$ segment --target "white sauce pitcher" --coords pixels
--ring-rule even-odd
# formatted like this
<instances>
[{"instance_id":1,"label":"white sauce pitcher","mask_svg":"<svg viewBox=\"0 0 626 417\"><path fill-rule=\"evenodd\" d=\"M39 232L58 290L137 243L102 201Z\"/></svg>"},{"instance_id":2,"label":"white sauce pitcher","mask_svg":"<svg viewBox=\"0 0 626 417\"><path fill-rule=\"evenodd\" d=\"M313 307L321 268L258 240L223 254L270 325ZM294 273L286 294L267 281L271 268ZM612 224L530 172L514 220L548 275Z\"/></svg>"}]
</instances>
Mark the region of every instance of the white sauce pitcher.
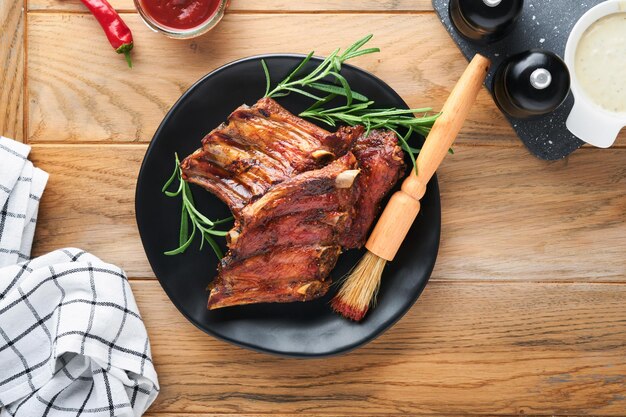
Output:
<instances>
[{"instance_id":1,"label":"white sauce pitcher","mask_svg":"<svg viewBox=\"0 0 626 417\"><path fill-rule=\"evenodd\" d=\"M591 25L605 16L615 13L626 13L626 0L609 0L599 4L589 10L578 20L569 36L565 49L564 60L571 72L571 89L575 102L567 120L566 125L569 131L582 140L592 145L603 148L608 148L613 144L620 131L626 124L626 112L611 112L597 104L589 97L581 86L576 73L575 62L577 48L582 36Z\"/></svg>"}]
</instances>

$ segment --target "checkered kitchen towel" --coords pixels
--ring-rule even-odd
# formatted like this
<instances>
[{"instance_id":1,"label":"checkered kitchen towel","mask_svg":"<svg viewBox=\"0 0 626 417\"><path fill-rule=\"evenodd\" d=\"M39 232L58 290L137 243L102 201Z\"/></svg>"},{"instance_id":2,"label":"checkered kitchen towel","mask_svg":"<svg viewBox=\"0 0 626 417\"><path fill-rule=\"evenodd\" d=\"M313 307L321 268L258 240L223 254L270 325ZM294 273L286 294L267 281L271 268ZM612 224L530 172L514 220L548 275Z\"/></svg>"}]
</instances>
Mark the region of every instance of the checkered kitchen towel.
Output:
<instances>
[{"instance_id":1,"label":"checkered kitchen towel","mask_svg":"<svg viewBox=\"0 0 626 417\"><path fill-rule=\"evenodd\" d=\"M0 136L0 266L12 265L29 258L35 227L40 198L44 190L48 177L47 173L35 167L27 159L30 149L27 145Z\"/></svg>"},{"instance_id":2,"label":"checkered kitchen towel","mask_svg":"<svg viewBox=\"0 0 626 417\"><path fill-rule=\"evenodd\" d=\"M10 197L0 195L3 209L0 215L0 242L3 249L0 253L0 265L7 265L10 261L23 260L0 268L0 417L113 416L140 417L157 396L159 388L156 373L152 362L148 337L125 274L121 269L79 249L61 249L28 261L32 236L28 219L35 219L37 210L31 206L43 192L45 178L38 193L31 185L30 191L19 183L35 185L39 181L26 174L37 170L25 160L29 147L0 138L0 183ZM15 170L21 163L22 171L16 174Z\"/></svg>"}]
</instances>

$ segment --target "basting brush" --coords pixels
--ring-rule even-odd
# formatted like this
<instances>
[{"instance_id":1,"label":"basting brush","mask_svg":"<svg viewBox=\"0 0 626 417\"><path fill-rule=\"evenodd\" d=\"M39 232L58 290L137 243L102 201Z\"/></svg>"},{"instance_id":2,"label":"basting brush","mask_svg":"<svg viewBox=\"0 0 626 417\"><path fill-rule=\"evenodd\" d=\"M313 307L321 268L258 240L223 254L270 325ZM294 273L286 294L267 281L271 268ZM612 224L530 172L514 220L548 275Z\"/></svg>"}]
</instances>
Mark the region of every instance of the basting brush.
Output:
<instances>
[{"instance_id":1,"label":"basting brush","mask_svg":"<svg viewBox=\"0 0 626 417\"><path fill-rule=\"evenodd\" d=\"M470 63L455 86L445 103L439 116L426 139L417 159L417 175L414 169L404 181L400 191L394 193L384 210L366 244L367 252L358 264L347 277L338 293L331 302L332 309L345 317L357 321L362 320L375 298L386 263L393 260L417 215L420 209L420 200L425 193L427 184L443 160L462 126L489 70L490 62L487 58L477 54Z\"/></svg>"}]
</instances>

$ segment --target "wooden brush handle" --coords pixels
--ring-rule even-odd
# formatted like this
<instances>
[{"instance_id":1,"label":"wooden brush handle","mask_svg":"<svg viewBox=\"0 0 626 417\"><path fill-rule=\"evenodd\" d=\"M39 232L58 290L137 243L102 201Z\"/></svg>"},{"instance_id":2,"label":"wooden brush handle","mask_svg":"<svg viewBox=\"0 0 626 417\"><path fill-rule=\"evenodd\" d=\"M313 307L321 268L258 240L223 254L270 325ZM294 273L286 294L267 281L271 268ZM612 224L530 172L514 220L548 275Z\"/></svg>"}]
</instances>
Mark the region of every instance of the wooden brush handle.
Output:
<instances>
[{"instance_id":1,"label":"wooden brush handle","mask_svg":"<svg viewBox=\"0 0 626 417\"><path fill-rule=\"evenodd\" d=\"M417 158L418 174L414 169L404 181L400 190L393 195L384 210L366 244L367 250L388 261L393 259L410 228L420 209L419 201L424 195L427 184L443 160L462 126L489 70L490 62L487 58L477 54L472 60L457 83L443 106L441 114L434 124Z\"/></svg>"}]
</instances>

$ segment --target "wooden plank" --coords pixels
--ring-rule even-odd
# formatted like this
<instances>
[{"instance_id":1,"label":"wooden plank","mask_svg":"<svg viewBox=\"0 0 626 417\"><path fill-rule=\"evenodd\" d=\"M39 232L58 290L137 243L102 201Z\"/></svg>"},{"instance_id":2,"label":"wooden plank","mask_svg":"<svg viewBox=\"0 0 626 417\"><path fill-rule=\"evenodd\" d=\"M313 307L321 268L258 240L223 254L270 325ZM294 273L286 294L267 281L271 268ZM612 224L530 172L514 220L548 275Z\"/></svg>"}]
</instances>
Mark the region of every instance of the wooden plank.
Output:
<instances>
[{"instance_id":1,"label":"wooden plank","mask_svg":"<svg viewBox=\"0 0 626 417\"><path fill-rule=\"evenodd\" d=\"M112 51L95 20L88 14L30 14L29 43L29 114L28 139L33 142L111 142L148 141L169 108L190 85L212 69L239 58L260 53L283 52L307 52L314 49L322 55L371 31L376 35L371 45L380 46L383 52L374 56L359 57L354 62L384 79L412 106L440 108L467 63L434 14L350 14L319 15L315 14L280 15L252 14L230 15L214 32L197 40L185 41L168 39L147 29L134 14L124 16L135 34L136 48L133 52L134 68L128 69L123 59ZM461 141L522 146L484 89L467 122ZM288 17L290 25L283 24Z\"/></svg>"},{"instance_id":2,"label":"wooden plank","mask_svg":"<svg viewBox=\"0 0 626 417\"><path fill-rule=\"evenodd\" d=\"M308 11L316 12L323 11L341 12L361 11L367 12L382 11L432 11L433 8L431 0L307 0L303 1L277 0L273 0L261 2L254 0L232 0L230 8L234 11Z\"/></svg>"},{"instance_id":3,"label":"wooden plank","mask_svg":"<svg viewBox=\"0 0 626 417\"><path fill-rule=\"evenodd\" d=\"M287 12L292 11L299 12L308 11L321 12L325 11L342 12L365 11L369 12L384 11L433 11L431 0L300 0L296 1L284 0L231 0L229 12ZM28 10L85 11L78 0L28 0ZM134 0L111 0L110 2L116 9L124 11L135 11Z\"/></svg>"},{"instance_id":4,"label":"wooden plank","mask_svg":"<svg viewBox=\"0 0 626 417\"><path fill-rule=\"evenodd\" d=\"M580 280L623 281L626 277L626 258L620 255L624 250L626 231L626 197L623 192L626 181L626 172L623 167L626 156L626 149L603 150L592 148L578 150L566 159L554 162L539 161L524 149L483 147L473 148L457 147L457 153L447 161L439 172L442 196L443 227L441 241L440 260L435 271L435 276L450 279L474 279L491 278L547 281L556 280Z\"/></svg>"},{"instance_id":5,"label":"wooden plank","mask_svg":"<svg viewBox=\"0 0 626 417\"><path fill-rule=\"evenodd\" d=\"M220 413L189 413L185 412L165 413L153 413L149 411L143 417L257 417L265 415L263 414L252 414L230 413L226 414ZM330 414L326 413L318 413L314 411L307 412L307 417L350 417L363 414L356 414L362 411L360 410L356 413L334 413ZM467 414L459 413L461 414L446 414L445 416L442 414L419 414L420 417L467 417ZM274 413L275 412L266 415L273 417L301 417L301 414L294 414ZM503 417L503 414L472 414L472 417ZM399 414L391 414L387 413L386 416L403 416L414 415L405 413Z\"/></svg>"},{"instance_id":6,"label":"wooden plank","mask_svg":"<svg viewBox=\"0 0 626 417\"><path fill-rule=\"evenodd\" d=\"M623 191L626 184L626 149L581 149L564 161L546 163L531 156L521 147L476 147L459 145L439 170L442 199L443 229L439 256L433 279L477 279L555 281L605 281L624 282L626 278L626 260L623 256L626 232L626 196ZM150 277L152 273L141 248L134 220L134 184L145 149L143 145L80 146L34 145L32 153L35 163L52 174L43 199L34 252L40 254L62 246L76 246L89 250L126 269L132 277ZM164 177L169 173L170 166L164 168ZM176 227L177 220L173 218L171 227Z\"/></svg>"},{"instance_id":7,"label":"wooden plank","mask_svg":"<svg viewBox=\"0 0 626 417\"><path fill-rule=\"evenodd\" d=\"M23 140L24 130L23 124L24 64L24 17L22 1L4 0L0 2L0 21L2 25L0 32L0 79L2 83L0 89L0 135L12 138L19 141Z\"/></svg>"},{"instance_id":8,"label":"wooden plank","mask_svg":"<svg viewBox=\"0 0 626 417\"><path fill-rule=\"evenodd\" d=\"M133 289L151 338L152 350L162 390L150 412L249 414L279 413L301 415L362 414L366 408L368 415L463 414L623 415L626 404L624 389L626 382L626 303L626 286L617 284L455 283L431 282L420 299L407 316L385 334L367 346L344 356L315 360L290 360L252 352L231 346L207 336L183 319L154 281L133 282Z\"/></svg>"},{"instance_id":9,"label":"wooden plank","mask_svg":"<svg viewBox=\"0 0 626 417\"><path fill-rule=\"evenodd\" d=\"M173 413L151 412L147 412L143 417L259 417L259 414L252 414L230 413L226 414L220 413L199 413L177 412ZM314 411L307 411L307 417L352 417L359 414L352 413L332 414L318 413ZM273 417L301 417L301 414L286 414L273 412L267 415ZM502 414L491 415L483 414L472 414L473 417L506 417ZM442 414L418 414L422 417L442 417ZM467 417L467 414L461 414L446 414L445 417ZM397 414L386 413L385 416L407 416L407 413L395 413ZM516 416L518 415L511 415L511 417Z\"/></svg>"},{"instance_id":10,"label":"wooden plank","mask_svg":"<svg viewBox=\"0 0 626 417\"><path fill-rule=\"evenodd\" d=\"M33 252L36 256L63 247L80 247L110 262L120 265L131 276L148 276L152 274L140 241L134 217L134 191L137 176L146 146L107 146L101 147L79 145L67 146L34 146L30 156L34 164L51 174L41 202Z\"/></svg>"}]
</instances>

